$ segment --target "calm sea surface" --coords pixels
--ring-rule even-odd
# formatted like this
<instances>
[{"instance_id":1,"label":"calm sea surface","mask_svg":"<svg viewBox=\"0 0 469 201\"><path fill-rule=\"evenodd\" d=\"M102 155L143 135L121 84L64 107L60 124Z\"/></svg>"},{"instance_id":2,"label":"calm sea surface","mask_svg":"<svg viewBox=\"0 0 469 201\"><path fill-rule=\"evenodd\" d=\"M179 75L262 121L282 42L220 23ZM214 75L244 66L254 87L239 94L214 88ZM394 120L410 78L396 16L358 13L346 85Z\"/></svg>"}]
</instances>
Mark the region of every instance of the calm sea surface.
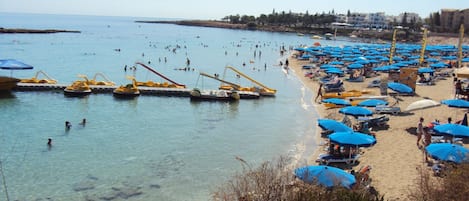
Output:
<instances>
[{"instance_id":1,"label":"calm sea surface","mask_svg":"<svg viewBox=\"0 0 469 201\"><path fill-rule=\"evenodd\" d=\"M83 74L91 78L100 71L118 85L130 83L125 76L134 75L140 81L152 80L158 82L164 81L144 68L137 67L136 71L124 70L125 64L129 67L138 61L147 63L161 73L191 88L216 89L220 83L208 78L199 78L198 71L223 75L225 65L231 65L270 87L278 90L276 97L256 100L242 100L237 103L191 102L186 97L141 96L133 100L116 100L109 94L93 94L86 98L65 98L62 92L14 92L10 95L0 97L0 159L10 200L33 200L50 198L54 200L76 200L108 198L135 200L207 200L214 189L243 167L234 157L239 156L253 165L284 155L306 157L315 148L312 140L318 115L311 104L312 92L306 90L293 74L286 75L277 64L287 58L279 53L281 46L287 48L312 43L308 36L300 37L292 33L275 33L181 26L166 24L142 24L132 22L143 18L17 14L0 13L0 27L78 30L82 33L34 34L9 34L0 36L0 59L17 59L34 66L35 70L19 71L0 71L0 75L11 75L21 78L31 78L41 69L60 83L67 84L79 79L77 74ZM226 72L226 79L247 86L253 86L247 79L237 79L233 72ZM174 70L185 67L188 57L193 71ZM70 131L64 131L64 121L70 121L73 125ZM6 200L5 188L0 187L0 200ZM48 137L53 139L53 147L49 150L46 145ZM85 117L88 122L84 127L78 124ZM307 151L299 151L298 145L306 145ZM341 45L336 42L320 41L324 44Z\"/></svg>"}]
</instances>

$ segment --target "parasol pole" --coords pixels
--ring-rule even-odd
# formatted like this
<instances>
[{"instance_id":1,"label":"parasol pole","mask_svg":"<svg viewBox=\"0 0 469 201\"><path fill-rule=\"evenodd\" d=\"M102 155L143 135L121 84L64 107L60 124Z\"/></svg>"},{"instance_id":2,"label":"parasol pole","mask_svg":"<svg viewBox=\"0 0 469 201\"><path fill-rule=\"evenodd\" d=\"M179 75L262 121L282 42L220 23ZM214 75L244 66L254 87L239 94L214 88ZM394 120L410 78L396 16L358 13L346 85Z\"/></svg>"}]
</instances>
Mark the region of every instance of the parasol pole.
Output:
<instances>
[{"instance_id":1,"label":"parasol pole","mask_svg":"<svg viewBox=\"0 0 469 201\"><path fill-rule=\"evenodd\" d=\"M428 29L424 28L424 31L422 39L422 46L420 55L419 64L421 67L424 61L424 57L427 41L427 30Z\"/></svg>"},{"instance_id":2,"label":"parasol pole","mask_svg":"<svg viewBox=\"0 0 469 201\"><path fill-rule=\"evenodd\" d=\"M395 51L396 41L396 37L397 31L396 27L393 32L393 36L392 41L390 52L389 60L389 64L392 64L393 60L393 55Z\"/></svg>"},{"instance_id":3,"label":"parasol pole","mask_svg":"<svg viewBox=\"0 0 469 201\"><path fill-rule=\"evenodd\" d=\"M464 24L461 24L460 27L460 33L458 47L458 68L461 68L462 66L462 61L461 63L462 57L462 46L464 35Z\"/></svg>"}]
</instances>

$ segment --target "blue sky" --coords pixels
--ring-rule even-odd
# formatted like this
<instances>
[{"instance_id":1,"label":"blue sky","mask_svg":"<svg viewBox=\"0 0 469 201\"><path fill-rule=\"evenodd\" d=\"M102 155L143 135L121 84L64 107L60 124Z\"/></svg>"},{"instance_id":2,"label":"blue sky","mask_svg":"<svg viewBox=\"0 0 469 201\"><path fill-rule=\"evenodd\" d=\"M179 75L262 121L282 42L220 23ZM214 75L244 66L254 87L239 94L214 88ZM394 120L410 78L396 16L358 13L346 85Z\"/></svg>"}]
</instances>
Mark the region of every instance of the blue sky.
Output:
<instances>
[{"instance_id":1,"label":"blue sky","mask_svg":"<svg viewBox=\"0 0 469 201\"><path fill-rule=\"evenodd\" d=\"M443 8L465 9L469 7L469 0L319 0L234 0L228 1L210 0L112 0L0 0L0 12L38 13L61 14L96 15L115 16L156 17L173 18L202 19L220 19L228 15L244 14L257 16L270 13L274 8L277 12L288 11L305 13L306 9L310 14L312 13L335 10L336 13L346 13L348 9L352 12L384 12L388 15L397 15L403 12L413 12L417 13L422 17L427 17L430 12L436 12Z\"/></svg>"}]
</instances>

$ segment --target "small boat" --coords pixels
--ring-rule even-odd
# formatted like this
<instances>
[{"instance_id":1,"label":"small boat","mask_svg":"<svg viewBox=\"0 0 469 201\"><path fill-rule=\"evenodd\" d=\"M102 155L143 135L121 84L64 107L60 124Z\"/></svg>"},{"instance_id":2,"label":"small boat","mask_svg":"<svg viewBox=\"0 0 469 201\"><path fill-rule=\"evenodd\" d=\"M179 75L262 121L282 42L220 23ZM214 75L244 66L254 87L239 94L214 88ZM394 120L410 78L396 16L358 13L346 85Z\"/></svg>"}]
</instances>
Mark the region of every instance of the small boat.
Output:
<instances>
[{"instance_id":1,"label":"small boat","mask_svg":"<svg viewBox=\"0 0 469 201\"><path fill-rule=\"evenodd\" d=\"M140 92L137 87L136 84L135 78L129 76L128 79L132 80L132 84L128 84L124 86L122 86L122 85L114 90L113 91L113 96L119 98L132 98L136 97L140 95Z\"/></svg>"},{"instance_id":2,"label":"small boat","mask_svg":"<svg viewBox=\"0 0 469 201\"><path fill-rule=\"evenodd\" d=\"M239 91L235 91L239 94L241 100L242 99L258 99L260 98L260 94L257 92L251 91L247 91L237 90ZM229 93L231 92L230 90Z\"/></svg>"},{"instance_id":3,"label":"small boat","mask_svg":"<svg viewBox=\"0 0 469 201\"><path fill-rule=\"evenodd\" d=\"M88 95L92 92L89 86L86 82L87 81L76 81L71 84L71 85L66 87L64 90L64 94L65 96L74 97L83 97Z\"/></svg>"},{"instance_id":4,"label":"small boat","mask_svg":"<svg viewBox=\"0 0 469 201\"><path fill-rule=\"evenodd\" d=\"M217 90L210 90L202 91L198 88L194 88L190 93L190 99L192 100L196 100L203 101L201 100L214 101L236 101L240 99L239 93L235 91Z\"/></svg>"},{"instance_id":5,"label":"small boat","mask_svg":"<svg viewBox=\"0 0 469 201\"><path fill-rule=\"evenodd\" d=\"M322 39L324 38L318 35L314 35L310 37L313 39Z\"/></svg>"},{"instance_id":6,"label":"small boat","mask_svg":"<svg viewBox=\"0 0 469 201\"><path fill-rule=\"evenodd\" d=\"M329 33L326 33L325 36L326 40L332 40L333 34Z\"/></svg>"}]
</instances>

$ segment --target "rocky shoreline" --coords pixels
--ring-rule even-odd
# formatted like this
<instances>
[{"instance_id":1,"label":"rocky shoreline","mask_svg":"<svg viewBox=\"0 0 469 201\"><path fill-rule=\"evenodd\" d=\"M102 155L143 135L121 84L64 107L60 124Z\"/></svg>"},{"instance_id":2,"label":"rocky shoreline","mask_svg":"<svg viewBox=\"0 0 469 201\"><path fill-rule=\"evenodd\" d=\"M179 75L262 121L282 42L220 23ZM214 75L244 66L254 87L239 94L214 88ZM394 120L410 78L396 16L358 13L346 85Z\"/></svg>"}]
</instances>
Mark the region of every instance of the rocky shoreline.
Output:
<instances>
[{"instance_id":1,"label":"rocky shoreline","mask_svg":"<svg viewBox=\"0 0 469 201\"><path fill-rule=\"evenodd\" d=\"M42 34L61 33L81 33L81 31L67 30L48 29L41 30L37 29L29 29L15 28L9 29L11 28L0 28L0 33L9 34Z\"/></svg>"}]
</instances>

